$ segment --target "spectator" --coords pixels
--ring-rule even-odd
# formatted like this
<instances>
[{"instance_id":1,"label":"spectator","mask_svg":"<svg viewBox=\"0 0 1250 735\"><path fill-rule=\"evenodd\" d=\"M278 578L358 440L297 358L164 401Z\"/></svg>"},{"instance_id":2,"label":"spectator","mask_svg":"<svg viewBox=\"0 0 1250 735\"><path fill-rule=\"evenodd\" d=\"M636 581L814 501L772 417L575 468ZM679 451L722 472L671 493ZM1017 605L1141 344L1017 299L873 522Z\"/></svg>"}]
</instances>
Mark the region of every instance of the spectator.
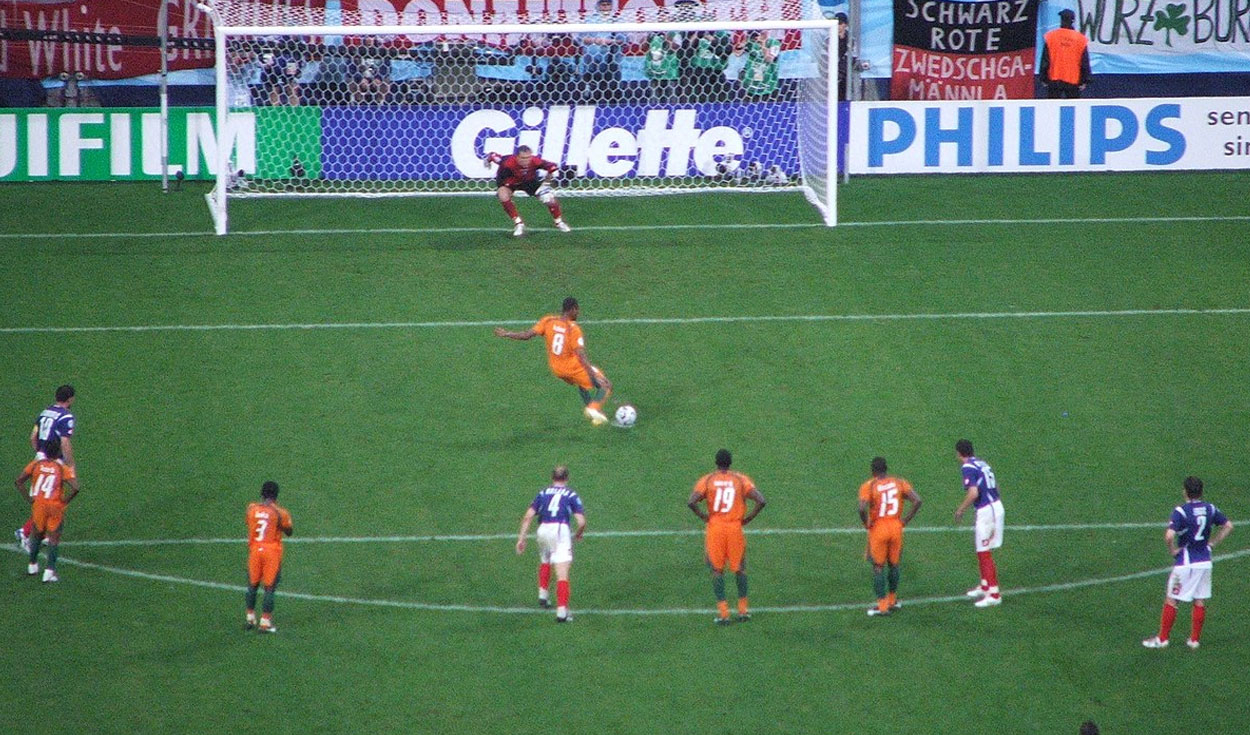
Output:
<instances>
[{"instance_id":1,"label":"spectator","mask_svg":"<svg viewBox=\"0 0 1250 735\"><path fill-rule=\"evenodd\" d=\"M356 69L344 46L334 45L326 48L317 74L316 92L319 104L334 105L346 104L349 100Z\"/></svg>"},{"instance_id":2,"label":"spectator","mask_svg":"<svg viewBox=\"0 0 1250 735\"><path fill-rule=\"evenodd\" d=\"M1079 735L1099 735L1100 732L1098 726L1091 719L1081 724L1079 732Z\"/></svg>"},{"instance_id":3,"label":"spectator","mask_svg":"<svg viewBox=\"0 0 1250 735\"><path fill-rule=\"evenodd\" d=\"M680 47L680 34L672 32L667 33L655 32L650 35L645 47L644 74L649 82L649 91L652 102L659 104L674 104L678 102L679 68L678 51ZM661 7L660 20L666 20Z\"/></svg>"},{"instance_id":4,"label":"spectator","mask_svg":"<svg viewBox=\"0 0 1250 735\"><path fill-rule=\"evenodd\" d=\"M289 44L280 42L271 48L263 51L260 56L261 70L261 82L265 98L270 106L288 105L297 106L301 104L299 79L303 65L297 49Z\"/></svg>"},{"instance_id":5,"label":"spectator","mask_svg":"<svg viewBox=\"0 0 1250 735\"><path fill-rule=\"evenodd\" d=\"M540 96L550 99L557 96L565 99L576 95L576 88L581 78L579 67L581 48L578 43L571 35L563 33L539 36L537 41L527 39L523 44L523 50L535 59L542 58L546 61L545 67L536 63L531 64L528 70L531 76L540 79Z\"/></svg>"},{"instance_id":6,"label":"spectator","mask_svg":"<svg viewBox=\"0 0 1250 735\"><path fill-rule=\"evenodd\" d=\"M620 67L621 56L626 40L625 34L609 31L586 34L583 38L582 52L584 61L582 97L587 101L602 103L614 101L618 96L621 78ZM613 0L598 0L595 11L586 18L589 23L611 24L618 21Z\"/></svg>"},{"instance_id":7,"label":"spectator","mask_svg":"<svg viewBox=\"0 0 1250 735\"><path fill-rule=\"evenodd\" d=\"M1048 98L1079 98L1090 80L1091 70L1088 49L1088 41L1083 34L1074 28L1075 14L1070 8L1059 11L1060 27L1045 34L1042 58L1039 67L1039 74L1048 91Z\"/></svg>"},{"instance_id":8,"label":"spectator","mask_svg":"<svg viewBox=\"0 0 1250 735\"><path fill-rule=\"evenodd\" d=\"M746 98L751 101L764 101L774 98L779 87L779 71L780 41L769 37L768 30L759 30L749 40L738 44L734 51L735 55L746 55L746 62L740 77L740 82Z\"/></svg>"},{"instance_id":9,"label":"spectator","mask_svg":"<svg viewBox=\"0 0 1250 735\"><path fill-rule=\"evenodd\" d=\"M356 65L353 83L353 99L357 103L383 104L388 100L391 86L391 62L389 50L379 45L375 36L367 35L362 37L360 46L356 49L355 56Z\"/></svg>"},{"instance_id":10,"label":"spectator","mask_svg":"<svg viewBox=\"0 0 1250 735\"><path fill-rule=\"evenodd\" d=\"M725 71L733 49L730 35L723 31L699 31L684 35L682 46L682 77L686 91L685 97L689 101L703 101L724 102L730 98ZM692 0L679 0L678 8L692 8L698 4ZM695 15L689 15L683 20L696 20Z\"/></svg>"},{"instance_id":11,"label":"spectator","mask_svg":"<svg viewBox=\"0 0 1250 735\"><path fill-rule=\"evenodd\" d=\"M849 52L850 42L848 19L846 13L839 12L834 15L838 23L838 83L837 100L842 101L847 100L847 82L849 75L849 69L852 63Z\"/></svg>"},{"instance_id":12,"label":"spectator","mask_svg":"<svg viewBox=\"0 0 1250 735\"><path fill-rule=\"evenodd\" d=\"M227 77L228 93L228 103L230 107L253 107L254 103L250 81L255 68L253 55L249 51L232 46L228 51Z\"/></svg>"}]
</instances>

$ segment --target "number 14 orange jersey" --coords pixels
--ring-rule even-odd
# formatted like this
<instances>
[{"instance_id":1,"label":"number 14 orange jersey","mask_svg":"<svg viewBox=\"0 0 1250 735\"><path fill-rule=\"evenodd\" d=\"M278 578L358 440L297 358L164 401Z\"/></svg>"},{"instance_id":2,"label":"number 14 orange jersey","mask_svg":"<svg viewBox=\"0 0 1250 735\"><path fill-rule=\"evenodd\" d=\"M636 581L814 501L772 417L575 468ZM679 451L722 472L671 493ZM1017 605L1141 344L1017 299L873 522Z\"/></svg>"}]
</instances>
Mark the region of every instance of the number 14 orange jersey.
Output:
<instances>
[{"instance_id":1,"label":"number 14 orange jersey","mask_svg":"<svg viewBox=\"0 0 1250 735\"><path fill-rule=\"evenodd\" d=\"M914 490L907 480L889 476L878 478L874 477L862 484L859 490L859 500L868 504L867 513L869 527L882 520L900 522L903 498Z\"/></svg>"},{"instance_id":2,"label":"number 14 orange jersey","mask_svg":"<svg viewBox=\"0 0 1250 735\"><path fill-rule=\"evenodd\" d=\"M282 540L282 531L293 527L290 512L274 503L253 502L248 505L246 512L246 518L249 546L254 548L266 545L275 545L281 548Z\"/></svg>"},{"instance_id":3,"label":"number 14 orange jersey","mask_svg":"<svg viewBox=\"0 0 1250 735\"><path fill-rule=\"evenodd\" d=\"M709 522L740 522L745 514L745 498L755 487L754 483L746 474L730 471L717 471L703 476L695 484L694 491L706 501L709 515Z\"/></svg>"}]
</instances>

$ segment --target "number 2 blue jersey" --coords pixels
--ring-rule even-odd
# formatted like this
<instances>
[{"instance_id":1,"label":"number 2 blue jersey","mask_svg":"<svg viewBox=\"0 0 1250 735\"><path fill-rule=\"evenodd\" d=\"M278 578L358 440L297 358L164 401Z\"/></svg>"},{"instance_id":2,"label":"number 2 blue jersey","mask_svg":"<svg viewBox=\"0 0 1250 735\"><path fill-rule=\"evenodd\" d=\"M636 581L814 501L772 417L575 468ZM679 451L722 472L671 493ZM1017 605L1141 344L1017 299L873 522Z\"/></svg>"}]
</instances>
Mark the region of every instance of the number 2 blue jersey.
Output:
<instances>
[{"instance_id":1,"label":"number 2 blue jersey","mask_svg":"<svg viewBox=\"0 0 1250 735\"><path fill-rule=\"evenodd\" d=\"M972 457L963 463L961 468L965 489L976 488L978 494L973 506L978 509L999 500L999 494L995 476L990 466L982 460Z\"/></svg>"},{"instance_id":2,"label":"number 2 blue jersey","mask_svg":"<svg viewBox=\"0 0 1250 735\"><path fill-rule=\"evenodd\" d=\"M568 524L574 513L584 513L582 502L576 492L570 487L558 485L554 485L546 488L536 496L530 507L535 510L541 523L557 523Z\"/></svg>"},{"instance_id":3,"label":"number 2 blue jersey","mask_svg":"<svg viewBox=\"0 0 1250 735\"><path fill-rule=\"evenodd\" d=\"M39 452L45 452L47 445L50 441L72 436L74 431L75 421L73 414L66 408L56 404L52 404L42 411L36 420L36 436Z\"/></svg>"},{"instance_id":4,"label":"number 2 blue jersey","mask_svg":"<svg viewBox=\"0 0 1250 735\"><path fill-rule=\"evenodd\" d=\"M1179 566L1211 561L1211 553L1209 542L1212 528L1228 523L1227 517L1212 504L1201 501L1190 501L1174 509L1168 527L1175 532L1177 545L1181 548L1175 559L1175 564Z\"/></svg>"}]
</instances>

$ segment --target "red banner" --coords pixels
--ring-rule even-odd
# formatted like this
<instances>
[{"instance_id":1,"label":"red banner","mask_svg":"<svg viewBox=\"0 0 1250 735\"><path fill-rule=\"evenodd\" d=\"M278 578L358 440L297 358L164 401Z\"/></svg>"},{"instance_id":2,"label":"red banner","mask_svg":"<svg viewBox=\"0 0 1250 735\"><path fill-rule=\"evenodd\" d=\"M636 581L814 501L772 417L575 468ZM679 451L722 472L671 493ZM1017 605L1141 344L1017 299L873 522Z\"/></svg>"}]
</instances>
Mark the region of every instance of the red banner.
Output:
<instances>
[{"instance_id":1,"label":"red banner","mask_svg":"<svg viewBox=\"0 0 1250 735\"><path fill-rule=\"evenodd\" d=\"M157 47L54 40L0 40L0 77L44 78L64 73L84 73L88 78L101 79L127 78L159 72L160 53ZM10 31L35 31L109 34L149 38L158 38L158 17L161 0L100 1L96 0L0 0L0 28ZM213 35L211 19L196 7L196 0L167 0L170 38L211 39ZM171 49L168 58L170 70L212 67L214 53L208 49ZM326 0L267 0L275 4L324 7Z\"/></svg>"},{"instance_id":2,"label":"red banner","mask_svg":"<svg viewBox=\"0 0 1250 735\"><path fill-rule=\"evenodd\" d=\"M1025 99L1034 97L1034 67L1038 0L894 0L894 38L891 100Z\"/></svg>"},{"instance_id":3,"label":"red banner","mask_svg":"<svg viewBox=\"0 0 1250 735\"><path fill-rule=\"evenodd\" d=\"M974 55L942 53L906 47L894 46L894 67L891 82L891 99L943 100L948 99L1028 99L1034 96L1033 68L1035 53L1033 48L1003 53Z\"/></svg>"}]
</instances>

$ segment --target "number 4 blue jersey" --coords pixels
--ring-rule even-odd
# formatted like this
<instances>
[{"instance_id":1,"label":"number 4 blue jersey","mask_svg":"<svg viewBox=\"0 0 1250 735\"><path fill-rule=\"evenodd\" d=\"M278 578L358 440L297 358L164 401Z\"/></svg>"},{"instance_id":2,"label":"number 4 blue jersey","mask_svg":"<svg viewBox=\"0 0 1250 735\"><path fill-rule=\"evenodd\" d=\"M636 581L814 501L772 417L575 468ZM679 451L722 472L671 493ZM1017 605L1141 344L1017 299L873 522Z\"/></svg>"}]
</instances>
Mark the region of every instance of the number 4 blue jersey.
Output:
<instances>
[{"instance_id":1,"label":"number 4 blue jersey","mask_svg":"<svg viewBox=\"0 0 1250 735\"><path fill-rule=\"evenodd\" d=\"M1201 501L1190 501L1174 509L1168 527L1175 532L1177 545L1181 548L1175 559L1175 565L1188 565L1211 561L1211 552L1209 544L1210 533L1213 528L1229 523L1227 517L1212 504Z\"/></svg>"},{"instance_id":2,"label":"number 4 blue jersey","mask_svg":"<svg viewBox=\"0 0 1250 735\"><path fill-rule=\"evenodd\" d=\"M536 512L539 517L540 523L557 523L568 524L574 513L580 514L584 512L582 503L576 492L570 487L559 485L554 485L546 488L536 496L530 507Z\"/></svg>"}]
</instances>

